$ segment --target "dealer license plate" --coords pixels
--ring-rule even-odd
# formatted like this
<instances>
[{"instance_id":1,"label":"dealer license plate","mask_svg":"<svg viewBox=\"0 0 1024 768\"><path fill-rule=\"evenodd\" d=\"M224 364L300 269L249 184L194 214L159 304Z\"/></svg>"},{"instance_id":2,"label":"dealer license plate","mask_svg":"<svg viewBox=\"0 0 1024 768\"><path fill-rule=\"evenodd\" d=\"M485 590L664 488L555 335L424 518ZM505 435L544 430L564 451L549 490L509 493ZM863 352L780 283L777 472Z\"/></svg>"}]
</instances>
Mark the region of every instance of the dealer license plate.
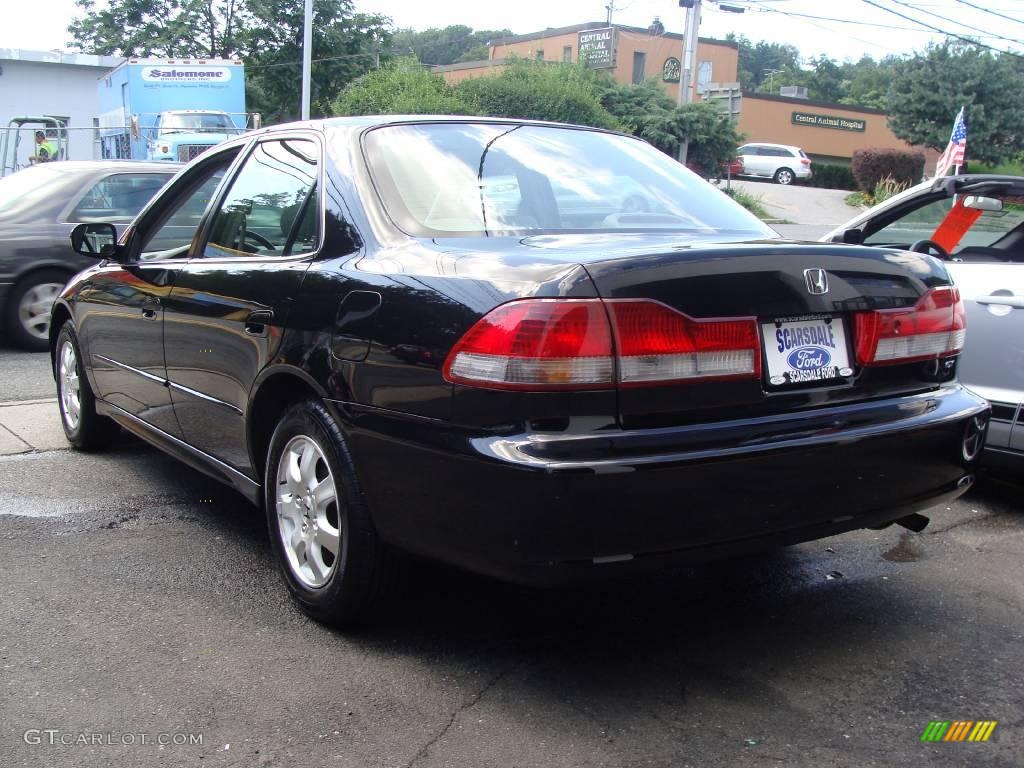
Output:
<instances>
[{"instance_id":1,"label":"dealer license plate","mask_svg":"<svg viewBox=\"0 0 1024 768\"><path fill-rule=\"evenodd\" d=\"M851 368L842 318L829 316L817 316L804 318L782 319L761 325L767 365L766 377L769 384L775 386L811 382L825 382L850 376L854 373Z\"/></svg>"}]
</instances>

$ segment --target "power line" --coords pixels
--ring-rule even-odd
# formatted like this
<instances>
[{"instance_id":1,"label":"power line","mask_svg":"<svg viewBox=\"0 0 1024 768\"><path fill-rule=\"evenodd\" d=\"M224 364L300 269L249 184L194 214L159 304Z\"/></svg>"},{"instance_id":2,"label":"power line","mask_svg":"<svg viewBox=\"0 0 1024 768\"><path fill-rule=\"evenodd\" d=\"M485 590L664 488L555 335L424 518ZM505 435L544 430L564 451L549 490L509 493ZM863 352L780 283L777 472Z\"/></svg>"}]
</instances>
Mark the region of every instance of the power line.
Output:
<instances>
[{"instance_id":1,"label":"power line","mask_svg":"<svg viewBox=\"0 0 1024 768\"><path fill-rule=\"evenodd\" d=\"M794 18L818 29L834 34L836 30L827 27L812 20L850 24L856 25L888 28L927 34L925 30L915 29L890 25L880 25L868 22L863 22L797 13L759 5L757 8L759 12L771 12ZM849 38L865 44L874 48L878 48L893 53L903 53L904 51L887 46L873 40L868 40L847 34Z\"/></svg>"},{"instance_id":2,"label":"power line","mask_svg":"<svg viewBox=\"0 0 1024 768\"><path fill-rule=\"evenodd\" d=\"M994 10L988 9L970 2L967 0L957 0L955 1L980 11L1020 24L1024 24L1024 20L1017 19Z\"/></svg>"},{"instance_id":3,"label":"power line","mask_svg":"<svg viewBox=\"0 0 1024 768\"><path fill-rule=\"evenodd\" d=\"M1024 56L1011 51L1006 51L996 47L988 45L978 40L945 30L882 5L874 0L861 0L866 4L922 26L929 28L936 32L971 44L980 47L1000 53L1024 59Z\"/></svg>"},{"instance_id":4,"label":"power line","mask_svg":"<svg viewBox=\"0 0 1024 768\"><path fill-rule=\"evenodd\" d=\"M996 38L1013 43L1020 43L1019 39L1005 37L965 23L948 17L943 16L933 11L928 11L902 0L890 0L899 5L923 12L941 20L953 23L977 32L981 32L984 36Z\"/></svg>"}]
</instances>

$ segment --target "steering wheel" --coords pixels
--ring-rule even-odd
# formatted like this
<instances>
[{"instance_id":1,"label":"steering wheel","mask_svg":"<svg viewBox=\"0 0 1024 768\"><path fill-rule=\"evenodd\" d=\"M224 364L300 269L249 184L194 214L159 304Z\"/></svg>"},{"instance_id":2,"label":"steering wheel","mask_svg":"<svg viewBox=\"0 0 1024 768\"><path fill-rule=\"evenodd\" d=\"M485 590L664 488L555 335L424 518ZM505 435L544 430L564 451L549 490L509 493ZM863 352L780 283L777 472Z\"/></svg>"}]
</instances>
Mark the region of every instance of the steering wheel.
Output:
<instances>
[{"instance_id":1,"label":"steering wheel","mask_svg":"<svg viewBox=\"0 0 1024 768\"><path fill-rule=\"evenodd\" d=\"M622 202L620 210L621 213L649 213L651 209L649 200L644 196L640 194L630 194Z\"/></svg>"},{"instance_id":2,"label":"steering wheel","mask_svg":"<svg viewBox=\"0 0 1024 768\"><path fill-rule=\"evenodd\" d=\"M254 241L262 248L273 251L276 250L275 245L265 237L254 231L246 230L244 234L244 239Z\"/></svg>"},{"instance_id":3,"label":"steering wheel","mask_svg":"<svg viewBox=\"0 0 1024 768\"><path fill-rule=\"evenodd\" d=\"M932 240L928 239L919 239L909 246L909 251L927 254L933 253L943 260L950 260L951 256L945 248Z\"/></svg>"}]
</instances>

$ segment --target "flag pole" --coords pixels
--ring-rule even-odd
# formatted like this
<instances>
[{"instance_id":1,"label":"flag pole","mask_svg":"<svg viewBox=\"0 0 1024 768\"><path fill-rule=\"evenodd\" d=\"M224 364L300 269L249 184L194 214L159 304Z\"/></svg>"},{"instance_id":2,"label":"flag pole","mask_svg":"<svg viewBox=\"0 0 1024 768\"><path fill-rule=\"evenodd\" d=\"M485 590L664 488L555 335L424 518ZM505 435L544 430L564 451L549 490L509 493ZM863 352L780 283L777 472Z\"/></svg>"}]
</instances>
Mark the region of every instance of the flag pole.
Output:
<instances>
[{"instance_id":1,"label":"flag pole","mask_svg":"<svg viewBox=\"0 0 1024 768\"><path fill-rule=\"evenodd\" d=\"M960 175L961 164L957 162L954 166L954 175ZM962 105L960 113L966 125L966 120L965 105Z\"/></svg>"}]
</instances>

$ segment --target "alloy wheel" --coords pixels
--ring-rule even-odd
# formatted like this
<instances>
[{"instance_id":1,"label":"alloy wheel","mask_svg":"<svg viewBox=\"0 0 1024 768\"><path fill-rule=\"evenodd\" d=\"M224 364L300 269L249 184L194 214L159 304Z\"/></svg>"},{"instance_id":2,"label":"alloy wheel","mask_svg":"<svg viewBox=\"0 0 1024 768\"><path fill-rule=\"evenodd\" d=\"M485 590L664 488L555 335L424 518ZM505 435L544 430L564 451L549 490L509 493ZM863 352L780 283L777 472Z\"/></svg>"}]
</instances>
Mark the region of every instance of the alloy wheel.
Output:
<instances>
[{"instance_id":1,"label":"alloy wheel","mask_svg":"<svg viewBox=\"0 0 1024 768\"><path fill-rule=\"evenodd\" d=\"M47 339L49 335L52 305L64 286L59 283L40 283L29 288L21 298L18 307L18 319L27 334L38 339Z\"/></svg>"},{"instance_id":2,"label":"alloy wheel","mask_svg":"<svg viewBox=\"0 0 1024 768\"><path fill-rule=\"evenodd\" d=\"M278 460L276 505L279 532L289 568L294 576L304 585L311 588L323 587L330 579L337 566L342 543L337 488L329 466L321 448L312 437L297 435L287 443Z\"/></svg>"},{"instance_id":3,"label":"alloy wheel","mask_svg":"<svg viewBox=\"0 0 1024 768\"><path fill-rule=\"evenodd\" d=\"M780 169L776 174L776 179L779 184L788 185L793 181L793 173L787 169Z\"/></svg>"},{"instance_id":4,"label":"alloy wheel","mask_svg":"<svg viewBox=\"0 0 1024 768\"><path fill-rule=\"evenodd\" d=\"M73 344L69 340L65 340L60 349L58 359L58 376L61 413L67 427L72 433L78 428L81 418L81 397L80 382L77 363L77 358Z\"/></svg>"}]
</instances>

